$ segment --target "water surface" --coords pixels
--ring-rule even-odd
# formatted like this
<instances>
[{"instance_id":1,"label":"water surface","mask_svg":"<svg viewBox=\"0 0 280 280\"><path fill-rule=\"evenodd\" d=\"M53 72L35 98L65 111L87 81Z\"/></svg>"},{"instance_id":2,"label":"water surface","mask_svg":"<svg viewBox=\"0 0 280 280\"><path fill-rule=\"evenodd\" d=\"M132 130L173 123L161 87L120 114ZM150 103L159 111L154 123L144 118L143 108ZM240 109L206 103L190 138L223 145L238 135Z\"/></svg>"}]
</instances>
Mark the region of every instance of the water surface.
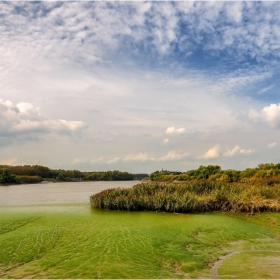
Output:
<instances>
[{"instance_id":1,"label":"water surface","mask_svg":"<svg viewBox=\"0 0 280 280\"><path fill-rule=\"evenodd\" d=\"M140 182L138 181L99 181L95 182L70 182L50 183L28 184L15 185L5 186L0 186L0 206L30 205L45 204L74 203L82 203L89 202L89 197L94 194L106 189L111 188L123 187L124 188L129 188Z\"/></svg>"}]
</instances>

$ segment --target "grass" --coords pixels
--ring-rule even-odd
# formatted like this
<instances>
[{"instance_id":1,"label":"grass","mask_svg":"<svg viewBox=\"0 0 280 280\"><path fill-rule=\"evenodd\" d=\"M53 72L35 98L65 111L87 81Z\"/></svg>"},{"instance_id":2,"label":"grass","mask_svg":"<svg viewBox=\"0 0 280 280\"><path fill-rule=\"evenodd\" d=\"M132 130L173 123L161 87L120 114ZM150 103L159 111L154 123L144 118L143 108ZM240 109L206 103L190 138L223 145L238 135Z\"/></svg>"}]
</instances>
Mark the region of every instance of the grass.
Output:
<instances>
[{"instance_id":1,"label":"grass","mask_svg":"<svg viewBox=\"0 0 280 280\"><path fill-rule=\"evenodd\" d=\"M224 211L237 213L242 212L251 213L268 212L266 211L278 212L280 209L280 184L276 184L271 186L261 184L239 183L225 183L205 181L200 180L186 183L142 183L128 189L122 188L108 189L94 195L90 199L92 208L104 209L138 211L144 210L186 213L191 212Z\"/></svg>"},{"instance_id":2,"label":"grass","mask_svg":"<svg viewBox=\"0 0 280 280\"><path fill-rule=\"evenodd\" d=\"M86 279L101 278L178 278L188 277L195 278L201 277L209 279L211 267L218 257L227 254L232 248L262 250L280 250L279 233L280 213L266 213L254 216L238 215L220 213L202 214L180 214L148 212L129 212L98 210L93 210L87 204L65 205L25 206L0 207L0 278L82 278ZM220 271L224 273L221 266Z\"/></svg>"},{"instance_id":3,"label":"grass","mask_svg":"<svg viewBox=\"0 0 280 280\"><path fill-rule=\"evenodd\" d=\"M280 252L246 252L234 255L224 261L218 271L220 278L233 279L254 279L258 278L265 279L279 279L280 275Z\"/></svg>"}]
</instances>

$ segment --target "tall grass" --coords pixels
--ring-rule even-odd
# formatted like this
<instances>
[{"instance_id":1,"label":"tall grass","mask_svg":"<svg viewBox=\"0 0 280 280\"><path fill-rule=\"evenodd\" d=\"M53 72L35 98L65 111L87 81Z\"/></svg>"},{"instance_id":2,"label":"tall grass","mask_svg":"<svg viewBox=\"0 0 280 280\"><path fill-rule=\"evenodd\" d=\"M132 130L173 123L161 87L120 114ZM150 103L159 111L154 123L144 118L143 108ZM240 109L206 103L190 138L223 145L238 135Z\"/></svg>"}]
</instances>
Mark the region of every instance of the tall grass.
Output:
<instances>
[{"instance_id":1,"label":"tall grass","mask_svg":"<svg viewBox=\"0 0 280 280\"><path fill-rule=\"evenodd\" d=\"M243 212L254 213L270 211L277 212L280 210L280 184L269 185L265 184L235 183L228 183L205 181L196 181L198 182L178 183L144 183L136 185L129 189L118 188L105 190L90 197L90 201L93 208L118 210L140 211L144 210L170 212L195 212L218 211L227 211L236 213Z\"/></svg>"}]
</instances>

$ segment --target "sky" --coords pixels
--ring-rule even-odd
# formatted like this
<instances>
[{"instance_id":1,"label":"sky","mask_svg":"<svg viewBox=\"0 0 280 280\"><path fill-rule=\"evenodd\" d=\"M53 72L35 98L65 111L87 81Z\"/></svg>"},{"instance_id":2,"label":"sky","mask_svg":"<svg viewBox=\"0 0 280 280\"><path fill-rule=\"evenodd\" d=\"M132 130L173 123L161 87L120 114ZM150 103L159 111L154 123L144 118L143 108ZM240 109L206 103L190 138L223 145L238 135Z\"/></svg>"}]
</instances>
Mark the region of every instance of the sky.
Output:
<instances>
[{"instance_id":1,"label":"sky","mask_svg":"<svg viewBox=\"0 0 280 280\"><path fill-rule=\"evenodd\" d=\"M280 2L242 2L200 1L133 2L111 1L87 2L30 2L0 2L0 164L17 165L43 165L51 168L74 169L85 171L120 170L134 173L143 172L149 173L162 169L184 171L197 168L201 165L219 165L224 169L232 168L242 170L248 167L255 167L260 163L280 163Z\"/></svg>"}]
</instances>

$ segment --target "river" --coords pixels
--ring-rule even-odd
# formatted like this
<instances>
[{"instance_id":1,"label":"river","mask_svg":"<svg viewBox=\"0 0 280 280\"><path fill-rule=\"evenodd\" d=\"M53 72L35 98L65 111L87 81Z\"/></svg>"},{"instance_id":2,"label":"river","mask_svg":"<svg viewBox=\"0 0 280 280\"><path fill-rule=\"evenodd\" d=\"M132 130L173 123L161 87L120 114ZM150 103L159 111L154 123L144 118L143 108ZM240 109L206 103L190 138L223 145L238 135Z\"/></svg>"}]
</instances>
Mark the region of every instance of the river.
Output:
<instances>
[{"instance_id":1,"label":"river","mask_svg":"<svg viewBox=\"0 0 280 280\"><path fill-rule=\"evenodd\" d=\"M49 183L29 184L25 184L4 186L0 186L0 206L30 205L45 204L77 203L88 203L90 196L108 188L116 188L118 187L129 188L140 182L138 181L98 181L96 182L71 182Z\"/></svg>"}]
</instances>

